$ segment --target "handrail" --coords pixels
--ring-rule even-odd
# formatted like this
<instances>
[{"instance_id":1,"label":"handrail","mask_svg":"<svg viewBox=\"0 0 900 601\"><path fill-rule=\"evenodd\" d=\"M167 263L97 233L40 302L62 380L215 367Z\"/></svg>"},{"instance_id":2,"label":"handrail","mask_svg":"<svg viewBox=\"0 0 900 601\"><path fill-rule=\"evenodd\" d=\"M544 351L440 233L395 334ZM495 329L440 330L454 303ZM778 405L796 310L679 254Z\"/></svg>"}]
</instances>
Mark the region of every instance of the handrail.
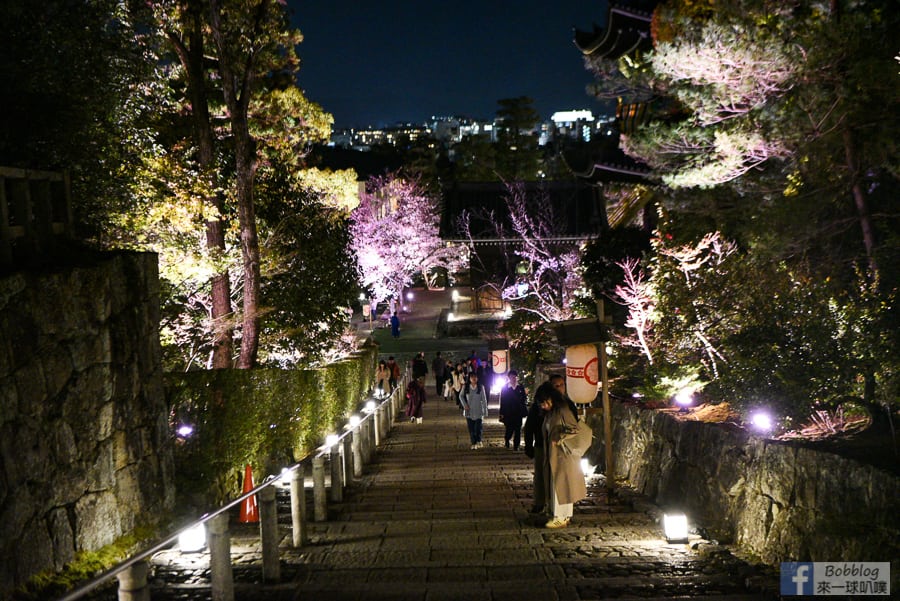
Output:
<instances>
[{"instance_id":1,"label":"handrail","mask_svg":"<svg viewBox=\"0 0 900 601\"><path fill-rule=\"evenodd\" d=\"M318 446L315 453L308 454L292 465L283 469L280 475L268 475L260 484L224 505L203 515L193 522L181 528L174 533L150 547L109 568L55 601L74 601L91 592L115 576L173 544L184 533L228 511L264 489L278 482L287 473L293 473L311 458L319 458L325 456L355 430L359 428L369 419L374 419L378 409L370 411L364 411L365 415L354 428L348 428L349 423L344 425L343 433L338 434L334 444ZM399 382L397 388L389 395L381 399L380 407L394 402L393 395L402 388ZM404 382L409 378L405 373L400 382Z\"/></svg>"}]
</instances>

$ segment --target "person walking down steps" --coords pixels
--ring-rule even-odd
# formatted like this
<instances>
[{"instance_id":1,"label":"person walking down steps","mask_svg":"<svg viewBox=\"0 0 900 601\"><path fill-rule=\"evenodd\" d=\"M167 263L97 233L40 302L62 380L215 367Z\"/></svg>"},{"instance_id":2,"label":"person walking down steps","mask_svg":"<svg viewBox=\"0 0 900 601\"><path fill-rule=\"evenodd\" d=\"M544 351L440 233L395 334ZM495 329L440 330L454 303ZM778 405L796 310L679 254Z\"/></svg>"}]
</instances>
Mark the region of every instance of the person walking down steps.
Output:
<instances>
[{"instance_id":1,"label":"person walking down steps","mask_svg":"<svg viewBox=\"0 0 900 601\"><path fill-rule=\"evenodd\" d=\"M415 422L421 424L423 421L423 408L426 401L426 391L424 385L424 376L416 379L411 380L407 388L406 395L407 403L406 416L409 417L411 422Z\"/></svg>"},{"instance_id":2,"label":"person walking down steps","mask_svg":"<svg viewBox=\"0 0 900 601\"><path fill-rule=\"evenodd\" d=\"M463 414L466 418L471 442L471 449L482 448L483 424L483 419L488 416L488 406L487 395L484 387L479 381L476 373L470 373L468 382L460 393L460 400L463 410Z\"/></svg>"}]
</instances>

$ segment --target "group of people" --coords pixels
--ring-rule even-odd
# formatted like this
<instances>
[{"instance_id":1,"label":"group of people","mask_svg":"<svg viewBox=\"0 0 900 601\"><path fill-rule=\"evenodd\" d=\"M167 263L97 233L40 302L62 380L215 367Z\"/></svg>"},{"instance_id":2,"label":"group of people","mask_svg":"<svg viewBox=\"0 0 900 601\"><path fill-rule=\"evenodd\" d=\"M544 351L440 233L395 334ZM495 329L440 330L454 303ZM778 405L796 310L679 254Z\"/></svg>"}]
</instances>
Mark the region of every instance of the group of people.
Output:
<instances>
[{"instance_id":1,"label":"group of people","mask_svg":"<svg viewBox=\"0 0 900 601\"><path fill-rule=\"evenodd\" d=\"M397 385L401 376L401 371L399 365L393 356L390 356L387 361L380 360L375 372L375 389L378 396L385 396L393 392Z\"/></svg>"},{"instance_id":2,"label":"group of people","mask_svg":"<svg viewBox=\"0 0 900 601\"><path fill-rule=\"evenodd\" d=\"M504 425L505 448L517 451L524 445L524 453L534 461L534 503L529 512L548 515L547 528L564 528L570 524L575 503L587 496L586 484L580 465L581 455L568 447L567 441L577 429L579 419L576 405L567 397L565 376L553 375L536 389L532 403L528 406L526 389L518 382L518 372L512 369L507 375L507 382L500 391L499 419ZM474 352L468 359L454 364L437 353L431 364L437 395L458 404L466 421L472 449L483 448L483 424L488 415L488 389L485 379L484 365ZM406 414L412 422L422 423L426 399L425 378L430 370L423 353L418 353L411 362L412 378L406 392L407 403ZM400 376L400 368L391 356L387 362L381 361L376 372L376 386L379 390L394 389Z\"/></svg>"}]
</instances>

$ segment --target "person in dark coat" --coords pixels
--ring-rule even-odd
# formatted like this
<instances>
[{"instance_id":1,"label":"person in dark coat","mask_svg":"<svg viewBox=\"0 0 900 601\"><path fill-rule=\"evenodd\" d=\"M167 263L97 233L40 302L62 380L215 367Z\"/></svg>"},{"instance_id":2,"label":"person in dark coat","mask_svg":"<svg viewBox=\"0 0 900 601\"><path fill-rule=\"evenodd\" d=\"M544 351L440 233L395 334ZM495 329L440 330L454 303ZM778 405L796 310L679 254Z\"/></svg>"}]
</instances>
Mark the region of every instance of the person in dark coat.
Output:
<instances>
[{"instance_id":1,"label":"person in dark coat","mask_svg":"<svg viewBox=\"0 0 900 601\"><path fill-rule=\"evenodd\" d=\"M548 493L549 489L548 474L545 470L543 423L544 413L540 403L535 398L530 405L523 429L524 445L524 454L533 460L534 473L533 480L534 493L532 506L529 512L537 514L542 513L549 505Z\"/></svg>"},{"instance_id":2,"label":"person in dark coat","mask_svg":"<svg viewBox=\"0 0 900 601\"><path fill-rule=\"evenodd\" d=\"M401 376L401 372L399 364L397 364L394 357L390 356L387 362L387 366L389 370L390 374L389 376L390 392L393 392L397 386Z\"/></svg>"},{"instance_id":3,"label":"person in dark coat","mask_svg":"<svg viewBox=\"0 0 900 601\"><path fill-rule=\"evenodd\" d=\"M527 396L524 387L518 383L518 374L516 370L510 370L507 376L507 382L500 392L500 406L499 410L500 420L505 426L505 446L508 450L512 439L514 450L519 450L521 440L522 420L528 415Z\"/></svg>"},{"instance_id":4,"label":"person in dark coat","mask_svg":"<svg viewBox=\"0 0 900 601\"><path fill-rule=\"evenodd\" d=\"M424 379L420 378L411 380L407 388L406 395L407 403L406 414L410 419L411 422L415 422L421 424L423 421L423 408L426 401L426 391L424 387Z\"/></svg>"},{"instance_id":5,"label":"person in dark coat","mask_svg":"<svg viewBox=\"0 0 900 601\"><path fill-rule=\"evenodd\" d=\"M421 379L423 383L428 371L427 364L423 353L419 352L413 359L411 369L413 379Z\"/></svg>"},{"instance_id":6,"label":"person in dark coat","mask_svg":"<svg viewBox=\"0 0 900 601\"><path fill-rule=\"evenodd\" d=\"M440 351L437 351L436 355L432 363L432 371L435 378L436 394L440 396L443 394L444 388L444 383L446 379L447 365L446 361L442 357Z\"/></svg>"}]
</instances>

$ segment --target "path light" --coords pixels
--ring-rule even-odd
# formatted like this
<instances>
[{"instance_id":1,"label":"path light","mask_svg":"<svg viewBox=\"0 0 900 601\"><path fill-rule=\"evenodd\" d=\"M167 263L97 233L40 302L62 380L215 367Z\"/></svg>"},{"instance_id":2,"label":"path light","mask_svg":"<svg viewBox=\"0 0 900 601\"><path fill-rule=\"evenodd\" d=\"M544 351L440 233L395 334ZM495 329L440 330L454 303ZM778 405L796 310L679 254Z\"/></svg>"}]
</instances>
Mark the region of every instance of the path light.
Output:
<instances>
[{"instance_id":1,"label":"path light","mask_svg":"<svg viewBox=\"0 0 900 601\"><path fill-rule=\"evenodd\" d=\"M499 394L503 388L507 383L507 376L496 376L492 379L491 390L490 390L491 394Z\"/></svg>"},{"instance_id":2,"label":"path light","mask_svg":"<svg viewBox=\"0 0 900 601\"><path fill-rule=\"evenodd\" d=\"M326 436L326 446L328 447L332 447L337 444L340 438L337 434L330 434Z\"/></svg>"},{"instance_id":3,"label":"path light","mask_svg":"<svg viewBox=\"0 0 900 601\"><path fill-rule=\"evenodd\" d=\"M455 317L453 312L449 312L447 316L447 321L450 322L454 321Z\"/></svg>"},{"instance_id":4,"label":"path light","mask_svg":"<svg viewBox=\"0 0 900 601\"><path fill-rule=\"evenodd\" d=\"M408 291L406 295L406 299L409 301L411 301L414 299L414 295L412 291Z\"/></svg>"},{"instance_id":5,"label":"path light","mask_svg":"<svg viewBox=\"0 0 900 601\"><path fill-rule=\"evenodd\" d=\"M676 393L674 398L675 402L680 408L680 412L688 412L689 407L693 405L693 391L689 389L685 388Z\"/></svg>"},{"instance_id":6,"label":"path light","mask_svg":"<svg viewBox=\"0 0 900 601\"><path fill-rule=\"evenodd\" d=\"M376 411L377 403L373 400L368 400L365 405L365 407L364 411L368 413L372 413Z\"/></svg>"},{"instance_id":7,"label":"path light","mask_svg":"<svg viewBox=\"0 0 900 601\"><path fill-rule=\"evenodd\" d=\"M178 536L178 544L179 550L184 553L200 552L206 545L206 538L205 525L201 523L182 531Z\"/></svg>"},{"instance_id":8,"label":"path light","mask_svg":"<svg viewBox=\"0 0 900 601\"><path fill-rule=\"evenodd\" d=\"M292 477L291 474L293 473L286 467L282 468L279 480L281 485L289 485Z\"/></svg>"},{"instance_id":9,"label":"path light","mask_svg":"<svg viewBox=\"0 0 900 601\"><path fill-rule=\"evenodd\" d=\"M688 543L688 527L686 515L678 513L679 514L665 514L663 519L665 536L668 543Z\"/></svg>"},{"instance_id":10,"label":"path light","mask_svg":"<svg viewBox=\"0 0 900 601\"><path fill-rule=\"evenodd\" d=\"M459 291L454 289L451 294L451 298L452 302L458 302L460 297Z\"/></svg>"},{"instance_id":11,"label":"path light","mask_svg":"<svg viewBox=\"0 0 900 601\"><path fill-rule=\"evenodd\" d=\"M183 438L187 438L187 437L191 436L194 430L191 425L184 424L180 426L176 431L178 435Z\"/></svg>"},{"instance_id":12,"label":"path light","mask_svg":"<svg viewBox=\"0 0 900 601\"><path fill-rule=\"evenodd\" d=\"M589 460L585 458L582 458L580 463L582 472L585 476L590 476L594 474L594 466L590 464Z\"/></svg>"},{"instance_id":13,"label":"path light","mask_svg":"<svg viewBox=\"0 0 900 601\"><path fill-rule=\"evenodd\" d=\"M349 425L351 429L354 429L358 427L360 423L361 419L359 415L353 414L349 419Z\"/></svg>"},{"instance_id":14,"label":"path light","mask_svg":"<svg viewBox=\"0 0 900 601\"><path fill-rule=\"evenodd\" d=\"M771 415L764 411L756 411L750 415L750 422L753 428L758 431L764 433L770 433L774 427L774 423Z\"/></svg>"}]
</instances>

